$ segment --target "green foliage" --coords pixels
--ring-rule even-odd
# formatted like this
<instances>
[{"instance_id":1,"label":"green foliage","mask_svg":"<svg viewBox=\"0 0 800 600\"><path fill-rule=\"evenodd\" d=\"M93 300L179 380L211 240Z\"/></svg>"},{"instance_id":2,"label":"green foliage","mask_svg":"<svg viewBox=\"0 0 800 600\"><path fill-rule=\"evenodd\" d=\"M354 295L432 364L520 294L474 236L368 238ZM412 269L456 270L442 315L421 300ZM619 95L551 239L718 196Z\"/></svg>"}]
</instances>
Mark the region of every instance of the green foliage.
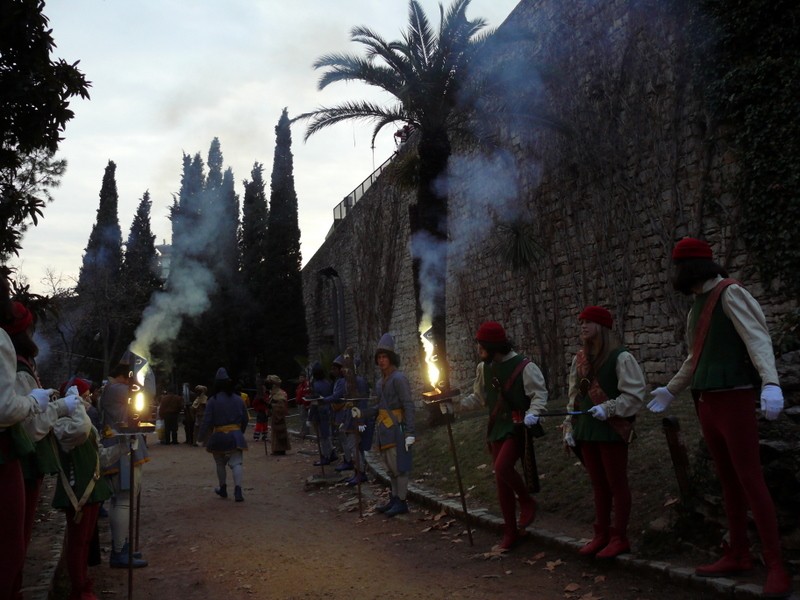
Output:
<instances>
[{"instance_id":1,"label":"green foliage","mask_svg":"<svg viewBox=\"0 0 800 600\"><path fill-rule=\"evenodd\" d=\"M66 124L75 115L69 107L69 99L74 96L88 98L88 83L76 64L68 64L64 60L50 61L50 54L55 45L47 19L42 13L45 4L40 0L11 0L0 3L0 200L0 256L5 257L18 252L25 224L30 220L36 225L48 198L34 192L38 186L25 188L24 182L44 170L59 165L51 160L42 163L35 159L43 154L51 158L57 149Z\"/></svg>"},{"instance_id":2,"label":"green foliage","mask_svg":"<svg viewBox=\"0 0 800 600\"><path fill-rule=\"evenodd\" d=\"M756 259L765 283L778 279L783 289L791 294L800 291L800 246L797 242L797 225L800 220L800 5L790 0L703 0L695 22L698 39L698 80L714 117L731 129L731 137L743 169L741 232L749 251Z\"/></svg>"}]
</instances>

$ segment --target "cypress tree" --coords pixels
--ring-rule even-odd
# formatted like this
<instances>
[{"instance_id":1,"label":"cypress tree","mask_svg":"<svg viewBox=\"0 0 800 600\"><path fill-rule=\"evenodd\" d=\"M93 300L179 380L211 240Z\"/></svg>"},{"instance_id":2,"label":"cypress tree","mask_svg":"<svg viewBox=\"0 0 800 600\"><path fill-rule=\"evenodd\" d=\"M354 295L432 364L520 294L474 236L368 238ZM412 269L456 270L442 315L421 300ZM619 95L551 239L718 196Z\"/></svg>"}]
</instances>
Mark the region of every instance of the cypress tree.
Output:
<instances>
[{"instance_id":1,"label":"cypress tree","mask_svg":"<svg viewBox=\"0 0 800 600\"><path fill-rule=\"evenodd\" d=\"M284 109L276 127L276 144L271 182L270 208L267 223L265 294L263 300L266 323L266 334L264 340L265 366L269 372L276 373L283 379L295 378L299 370L298 359L306 355L308 340L302 286L301 271L300 232L298 222L298 203L294 185L290 122L286 108Z\"/></svg>"},{"instance_id":2,"label":"cypress tree","mask_svg":"<svg viewBox=\"0 0 800 600\"><path fill-rule=\"evenodd\" d=\"M86 311L84 330L88 337L83 349L85 354L91 356L98 353L102 354L103 378L107 375L111 360L119 360L127 342L120 340L121 299L124 295L124 286L121 278L122 256L122 239L118 216L118 196L115 176L116 166L113 161L109 161L105 171L101 187L97 219L92 229L86 248L76 290Z\"/></svg>"},{"instance_id":3,"label":"cypress tree","mask_svg":"<svg viewBox=\"0 0 800 600\"><path fill-rule=\"evenodd\" d=\"M125 287L124 305L125 309L124 321L121 335L123 339L132 340L134 332L149 301L151 294L161 287L155 244L155 237L151 228L151 212L152 204L148 190L141 199L132 223L126 245L121 271L123 283Z\"/></svg>"},{"instance_id":4,"label":"cypress tree","mask_svg":"<svg viewBox=\"0 0 800 600\"><path fill-rule=\"evenodd\" d=\"M246 300L243 306L244 319L248 326L249 333L242 338L242 349L246 353L249 371L254 375L263 358L262 348L266 333L265 314L263 310L263 302L265 297L266 269L266 251L268 209L263 176L263 165L256 162L252 168L250 181L244 180L244 192L241 243L241 266L243 286L246 293Z\"/></svg>"}]
</instances>

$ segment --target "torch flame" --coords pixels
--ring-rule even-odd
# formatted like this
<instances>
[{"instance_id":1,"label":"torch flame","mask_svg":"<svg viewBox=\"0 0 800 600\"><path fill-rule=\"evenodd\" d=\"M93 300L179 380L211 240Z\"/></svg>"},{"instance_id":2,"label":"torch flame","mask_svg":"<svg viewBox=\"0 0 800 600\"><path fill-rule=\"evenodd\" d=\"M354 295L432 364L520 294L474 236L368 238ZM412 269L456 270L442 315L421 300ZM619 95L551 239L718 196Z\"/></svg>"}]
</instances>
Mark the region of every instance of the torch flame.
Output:
<instances>
[{"instance_id":1,"label":"torch flame","mask_svg":"<svg viewBox=\"0 0 800 600\"><path fill-rule=\"evenodd\" d=\"M427 326L420 329L420 336L425 353L425 361L427 364L427 371L429 382L434 389L438 389L438 385L440 372L436 365L437 358L433 353L433 343L423 334L431 327Z\"/></svg>"}]
</instances>

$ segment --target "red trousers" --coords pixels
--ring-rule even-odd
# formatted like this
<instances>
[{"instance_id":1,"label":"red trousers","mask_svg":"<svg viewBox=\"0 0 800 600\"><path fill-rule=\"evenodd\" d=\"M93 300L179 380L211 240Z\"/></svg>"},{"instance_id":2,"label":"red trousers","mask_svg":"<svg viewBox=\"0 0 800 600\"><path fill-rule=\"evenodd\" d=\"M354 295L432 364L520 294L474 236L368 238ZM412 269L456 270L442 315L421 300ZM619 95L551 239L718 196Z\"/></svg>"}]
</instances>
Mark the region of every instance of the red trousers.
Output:
<instances>
[{"instance_id":1,"label":"red trousers","mask_svg":"<svg viewBox=\"0 0 800 600\"><path fill-rule=\"evenodd\" d=\"M70 600L76 600L94 598L92 581L88 573L88 558L94 531L98 516L100 503L86 504L82 510L82 516L79 524L74 521L75 511L71 508L66 509L66 537L65 550L66 566L71 583L71 589Z\"/></svg>"},{"instance_id":2,"label":"red trousers","mask_svg":"<svg viewBox=\"0 0 800 600\"><path fill-rule=\"evenodd\" d=\"M721 486L730 536L730 548L735 553L748 553L750 545L747 536L747 508L751 510L761 541L765 556L778 560L780 556L780 541L774 504L764 479L760 461L759 438L755 409L758 392L754 389L703 392L695 404L703 435L714 463Z\"/></svg>"},{"instance_id":3,"label":"red trousers","mask_svg":"<svg viewBox=\"0 0 800 600\"><path fill-rule=\"evenodd\" d=\"M0 599L5 600L18 597L18 586L20 585L25 559L24 517L25 513L25 487L20 464L18 460L13 460L0 465ZM9 446L8 438L4 433L0 438L0 445ZM3 450L10 450L7 446Z\"/></svg>"},{"instance_id":4,"label":"red trousers","mask_svg":"<svg viewBox=\"0 0 800 600\"><path fill-rule=\"evenodd\" d=\"M614 528L620 537L625 539L631 510L631 494L627 476L628 444L621 442L592 442L580 441L580 448L584 465L589 475L592 485L596 517L595 526L598 531L607 534L611 523L612 505L614 510Z\"/></svg>"},{"instance_id":5,"label":"red trousers","mask_svg":"<svg viewBox=\"0 0 800 600\"><path fill-rule=\"evenodd\" d=\"M506 530L511 531L516 531L516 498L526 501L532 499L522 477L515 469L515 465L521 457L519 444L511 437L501 441L491 442L490 446L493 459L493 467L495 474L498 498Z\"/></svg>"}]
</instances>

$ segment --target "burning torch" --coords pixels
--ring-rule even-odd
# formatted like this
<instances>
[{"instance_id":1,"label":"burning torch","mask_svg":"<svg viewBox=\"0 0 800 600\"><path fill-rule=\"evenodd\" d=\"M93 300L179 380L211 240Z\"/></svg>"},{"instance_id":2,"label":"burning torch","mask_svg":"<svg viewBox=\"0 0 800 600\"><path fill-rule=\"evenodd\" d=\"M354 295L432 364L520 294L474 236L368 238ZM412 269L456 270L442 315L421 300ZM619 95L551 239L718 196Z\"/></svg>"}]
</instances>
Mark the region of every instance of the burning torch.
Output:
<instances>
[{"instance_id":1,"label":"burning torch","mask_svg":"<svg viewBox=\"0 0 800 600\"><path fill-rule=\"evenodd\" d=\"M426 360L429 380L433 389L423 393L423 400L427 405L438 404L444 416L448 434L449 444L454 464L456 477L470 545L474 545L464 489L451 425L452 417L452 399L460 395L460 389L451 389L447 380L446 375L440 382L440 373L447 369L439 369L437 365L440 358L433 353L432 330L430 328L420 335L426 354Z\"/></svg>"}]
</instances>

